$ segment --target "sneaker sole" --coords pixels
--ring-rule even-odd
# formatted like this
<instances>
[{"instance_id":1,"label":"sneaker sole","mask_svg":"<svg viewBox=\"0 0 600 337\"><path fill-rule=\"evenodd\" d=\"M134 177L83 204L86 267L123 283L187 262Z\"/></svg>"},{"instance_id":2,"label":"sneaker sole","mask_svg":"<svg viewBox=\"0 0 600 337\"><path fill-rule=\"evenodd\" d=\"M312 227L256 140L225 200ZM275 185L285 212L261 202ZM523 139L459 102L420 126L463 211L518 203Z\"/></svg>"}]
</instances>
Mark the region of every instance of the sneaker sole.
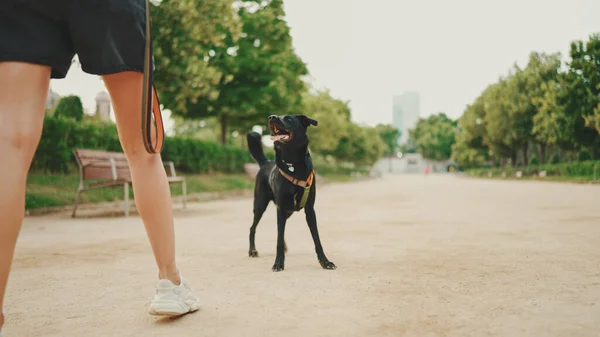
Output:
<instances>
[{"instance_id":1,"label":"sneaker sole","mask_svg":"<svg viewBox=\"0 0 600 337\"><path fill-rule=\"evenodd\" d=\"M167 316L171 317L176 316L180 316L197 311L200 307L199 303L194 303L191 305L183 304L176 302L153 302L150 307L148 311L150 315L157 316Z\"/></svg>"}]
</instances>

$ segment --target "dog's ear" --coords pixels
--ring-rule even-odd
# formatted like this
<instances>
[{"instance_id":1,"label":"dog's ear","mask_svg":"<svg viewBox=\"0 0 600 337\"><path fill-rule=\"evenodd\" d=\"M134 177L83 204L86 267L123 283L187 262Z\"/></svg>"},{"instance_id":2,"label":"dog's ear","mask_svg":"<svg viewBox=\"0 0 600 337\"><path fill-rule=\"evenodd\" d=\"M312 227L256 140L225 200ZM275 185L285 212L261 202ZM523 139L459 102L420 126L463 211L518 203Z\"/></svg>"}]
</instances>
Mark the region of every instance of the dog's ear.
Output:
<instances>
[{"instance_id":1,"label":"dog's ear","mask_svg":"<svg viewBox=\"0 0 600 337\"><path fill-rule=\"evenodd\" d=\"M308 117L304 115L300 115L299 117L300 117L302 124L306 127L310 126L310 125L314 126L318 126L318 122L315 120Z\"/></svg>"}]
</instances>

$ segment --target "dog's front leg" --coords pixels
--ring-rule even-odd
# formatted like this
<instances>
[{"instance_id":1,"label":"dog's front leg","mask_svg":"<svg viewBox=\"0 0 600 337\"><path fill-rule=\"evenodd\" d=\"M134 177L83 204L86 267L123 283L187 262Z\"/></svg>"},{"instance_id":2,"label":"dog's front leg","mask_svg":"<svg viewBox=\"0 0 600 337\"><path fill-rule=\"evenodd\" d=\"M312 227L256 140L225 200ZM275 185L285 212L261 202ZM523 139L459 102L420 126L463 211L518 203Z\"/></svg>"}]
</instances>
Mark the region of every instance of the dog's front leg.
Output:
<instances>
[{"instance_id":1,"label":"dog's front leg","mask_svg":"<svg viewBox=\"0 0 600 337\"><path fill-rule=\"evenodd\" d=\"M284 210L280 207L278 207L277 212L277 230L278 228L277 245L276 258L272 270L276 272L285 270L284 269L285 254L286 246L284 238L285 227L288 216Z\"/></svg>"},{"instance_id":2,"label":"dog's front leg","mask_svg":"<svg viewBox=\"0 0 600 337\"><path fill-rule=\"evenodd\" d=\"M314 242L315 248L319 263L321 264L322 268L331 270L336 269L336 265L333 262L329 261L325 255L320 239L317 227L316 213L313 206L309 206L305 208L306 220L312 236Z\"/></svg>"}]
</instances>

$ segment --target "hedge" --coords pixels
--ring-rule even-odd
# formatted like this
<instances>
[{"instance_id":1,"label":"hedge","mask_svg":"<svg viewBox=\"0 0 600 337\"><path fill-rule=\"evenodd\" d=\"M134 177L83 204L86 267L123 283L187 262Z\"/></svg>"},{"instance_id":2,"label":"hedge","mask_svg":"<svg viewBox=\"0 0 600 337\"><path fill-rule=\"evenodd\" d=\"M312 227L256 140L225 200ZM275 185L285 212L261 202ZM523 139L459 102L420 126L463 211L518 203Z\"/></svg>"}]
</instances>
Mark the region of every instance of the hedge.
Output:
<instances>
[{"instance_id":1,"label":"hedge","mask_svg":"<svg viewBox=\"0 0 600 337\"><path fill-rule=\"evenodd\" d=\"M55 173L67 173L72 171L76 164L73 154L73 149L80 148L114 151L122 151L115 124L96 120L91 118L81 121L75 121L71 119L47 116L44 121L44 128L41 140L33 161L32 169ZM173 161L179 170L186 173L210 173L214 172L233 173L239 173L244 172L243 163L253 162L247 150L189 138L166 137L162 155L164 161Z\"/></svg>"},{"instance_id":2,"label":"hedge","mask_svg":"<svg viewBox=\"0 0 600 337\"><path fill-rule=\"evenodd\" d=\"M524 167L487 168L483 168L470 170L466 171L469 175L481 177L486 176L491 172L493 176L500 176L504 172L508 176L515 176L516 171L521 171L524 176L531 176L545 170L548 176L579 177L593 177L595 168L597 171L597 178L600 178L600 161L582 161L580 162L571 162L555 164L531 165Z\"/></svg>"}]
</instances>

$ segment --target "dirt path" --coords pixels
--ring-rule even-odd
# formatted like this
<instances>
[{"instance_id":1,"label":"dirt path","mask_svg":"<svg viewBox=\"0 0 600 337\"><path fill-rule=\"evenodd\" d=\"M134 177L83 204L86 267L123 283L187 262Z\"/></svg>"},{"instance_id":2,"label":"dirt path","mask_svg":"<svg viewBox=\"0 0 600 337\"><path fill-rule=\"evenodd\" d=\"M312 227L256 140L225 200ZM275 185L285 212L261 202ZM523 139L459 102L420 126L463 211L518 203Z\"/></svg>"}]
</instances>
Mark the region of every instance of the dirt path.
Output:
<instances>
[{"instance_id":1,"label":"dirt path","mask_svg":"<svg viewBox=\"0 0 600 337\"><path fill-rule=\"evenodd\" d=\"M7 301L7 337L96 336L116 337L177 336L243 337L388 336L468 336L600 337L600 186L547 183L487 181L447 176L417 176L386 177L380 180L322 187L318 194L317 216L326 253L339 267L336 271L323 271L317 263L311 238L302 214L292 216L286 231L289 250L284 273L270 272L274 257L276 229L274 207L270 206L257 231L258 260L246 257L252 200L248 199L194 204L187 211L177 210L178 253L183 275L189 279L204 303L201 311L177 320L158 320L146 314L146 307L153 293L156 276L152 257L139 218L98 217L72 220L66 215L27 219L19 243Z\"/></svg>"}]
</instances>

